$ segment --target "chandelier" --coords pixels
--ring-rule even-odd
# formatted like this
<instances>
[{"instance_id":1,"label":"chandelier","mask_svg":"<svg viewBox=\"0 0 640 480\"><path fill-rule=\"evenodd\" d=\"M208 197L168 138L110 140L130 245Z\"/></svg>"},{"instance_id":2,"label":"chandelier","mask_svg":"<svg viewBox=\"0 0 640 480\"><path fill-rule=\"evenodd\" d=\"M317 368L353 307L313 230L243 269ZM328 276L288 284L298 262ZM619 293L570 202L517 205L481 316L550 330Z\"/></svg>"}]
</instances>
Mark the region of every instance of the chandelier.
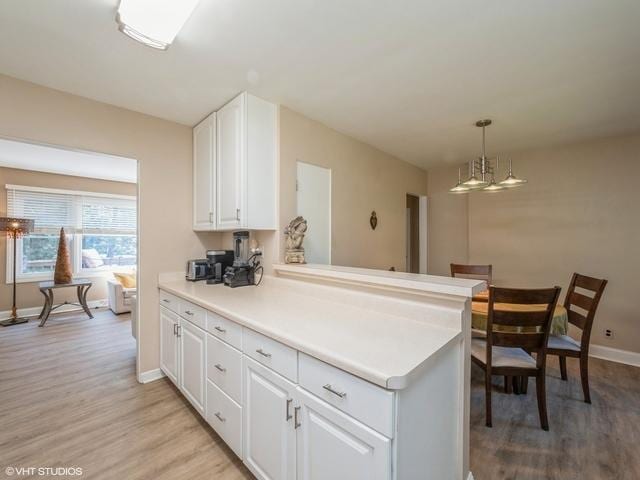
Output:
<instances>
[{"instance_id":1,"label":"chandelier","mask_svg":"<svg viewBox=\"0 0 640 480\"><path fill-rule=\"evenodd\" d=\"M467 180L463 181L462 178L461 169L458 170L458 183L448 191L458 194L467 193L474 191L497 192L520 186L528 182L527 180L517 178L513 173L512 162L509 158L509 164L508 173L505 179L499 182L495 182L495 176L499 167L499 158L495 157L495 167L492 159L488 158L485 153L485 128L493 123L490 119L478 120L475 125L482 128L482 155L476 159L469 161L469 171Z\"/></svg>"}]
</instances>

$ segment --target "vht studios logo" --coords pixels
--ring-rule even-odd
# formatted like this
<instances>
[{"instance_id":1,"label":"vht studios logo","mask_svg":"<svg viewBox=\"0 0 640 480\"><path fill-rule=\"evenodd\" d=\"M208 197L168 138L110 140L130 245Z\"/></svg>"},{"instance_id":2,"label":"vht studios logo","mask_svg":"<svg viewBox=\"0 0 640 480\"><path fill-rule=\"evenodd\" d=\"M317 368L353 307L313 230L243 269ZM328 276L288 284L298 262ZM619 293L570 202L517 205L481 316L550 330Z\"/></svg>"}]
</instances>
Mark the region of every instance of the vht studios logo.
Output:
<instances>
[{"instance_id":1,"label":"vht studios logo","mask_svg":"<svg viewBox=\"0 0 640 480\"><path fill-rule=\"evenodd\" d=\"M54 476L62 477L67 476L79 476L83 475L83 471L81 467L49 467L45 466L39 467L15 467L9 466L5 468L5 474L8 476Z\"/></svg>"}]
</instances>

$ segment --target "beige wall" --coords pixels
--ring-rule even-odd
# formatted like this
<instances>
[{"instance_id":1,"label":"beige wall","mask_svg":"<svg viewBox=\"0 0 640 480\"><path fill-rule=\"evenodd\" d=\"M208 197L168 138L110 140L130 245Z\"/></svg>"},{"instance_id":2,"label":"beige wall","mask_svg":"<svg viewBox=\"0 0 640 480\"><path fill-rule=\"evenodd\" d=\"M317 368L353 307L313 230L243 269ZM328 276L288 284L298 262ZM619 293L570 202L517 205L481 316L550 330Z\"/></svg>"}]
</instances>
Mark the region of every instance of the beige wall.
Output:
<instances>
[{"instance_id":1,"label":"beige wall","mask_svg":"<svg viewBox=\"0 0 640 480\"><path fill-rule=\"evenodd\" d=\"M457 169L446 168L430 169L428 175L428 274L450 276L450 263L468 263L468 226L467 195L452 195L448 191L455 183L457 176Z\"/></svg>"},{"instance_id":2,"label":"beige wall","mask_svg":"<svg viewBox=\"0 0 640 480\"><path fill-rule=\"evenodd\" d=\"M596 320L592 337L593 343L640 353L640 314L638 309L636 276L640 268L640 256L637 249L640 238L640 189L637 182L640 177L640 134L606 139L562 147L514 153L515 173L530 180L525 187L498 194L474 193L468 196L469 259L470 263L493 263L495 284L528 287L560 285L565 293L571 274L575 271L609 280ZM438 185L430 185L440 190L455 183L457 169L449 169L449 175L442 174ZM451 253L441 242L432 245L430 261L435 256L448 257ZM460 227L438 232L439 238L459 236ZM613 339L605 337L603 331L608 328L614 331ZM449 213L439 213L441 217L452 213L452 200L447 200ZM464 209L456 205L455 215L464 215ZM430 180L436 179L430 171Z\"/></svg>"},{"instance_id":3,"label":"beige wall","mask_svg":"<svg viewBox=\"0 0 640 480\"><path fill-rule=\"evenodd\" d=\"M94 179L0 167L0 215L5 215L7 211L7 199L5 185L8 184L51 188L91 192L107 193L136 196L136 184ZM38 289L37 283L30 282L17 284L17 304L19 309L42 306L44 298ZM0 311L7 311L11 309L12 299L11 300L12 284L6 284L6 237L2 236L0 240L0 272L4 275L0 280ZM99 300L107 298L106 278L96 277L94 283L88 294L88 300ZM56 292L56 302L63 301L77 301L73 297L73 289L61 289Z\"/></svg>"},{"instance_id":4,"label":"beige wall","mask_svg":"<svg viewBox=\"0 0 640 480\"><path fill-rule=\"evenodd\" d=\"M215 246L219 237L215 234L196 235L191 229L192 195L191 177L192 139L192 128L0 75L0 136L24 139L133 158L139 161L140 205L139 257L140 273L139 283L140 301L140 371L147 371L159 367L159 344L157 276L159 272L183 271L186 258L200 258L208 245Z\"/></svg>"},{"instance_id":5,"label":"beige wall","mask_svg":"<svg viewBox=\"0 0 640 480\"><path fill-rule=\"evenodd\" d=\"M298 160L332 169L332 264L385 269L394 266L398 270L405 270L406 198L406 194L427 195L427 173L420 169L286 108L282 106L280 113L280 225L285 226L296 214L296 164ZM377 211L378 223L375 231L368 225L372 210ZM280 253L282 259L284 236L279 233Z\"/></svg>"}]
</instances>

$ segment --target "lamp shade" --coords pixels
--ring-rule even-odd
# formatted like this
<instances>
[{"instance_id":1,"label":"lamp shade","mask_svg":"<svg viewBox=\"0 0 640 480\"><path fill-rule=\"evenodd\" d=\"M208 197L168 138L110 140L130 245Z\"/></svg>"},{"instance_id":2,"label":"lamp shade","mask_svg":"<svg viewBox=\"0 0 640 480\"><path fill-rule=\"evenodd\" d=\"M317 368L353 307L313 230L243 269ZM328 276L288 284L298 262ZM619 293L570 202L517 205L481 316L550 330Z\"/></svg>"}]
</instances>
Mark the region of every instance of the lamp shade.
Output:
<instances>
[{"instance_id":1,"label":"lamp shade","mask_svg":"<svg viewBox=\"0 0 640 480\"><path fill-rule=\"evenodd\" d=\"M29 233L33 231L34 227L34 220L30 219L7 217L0 217L0 232L7 232L11 236L21 236Z\"/></svg>"}]
</instances>

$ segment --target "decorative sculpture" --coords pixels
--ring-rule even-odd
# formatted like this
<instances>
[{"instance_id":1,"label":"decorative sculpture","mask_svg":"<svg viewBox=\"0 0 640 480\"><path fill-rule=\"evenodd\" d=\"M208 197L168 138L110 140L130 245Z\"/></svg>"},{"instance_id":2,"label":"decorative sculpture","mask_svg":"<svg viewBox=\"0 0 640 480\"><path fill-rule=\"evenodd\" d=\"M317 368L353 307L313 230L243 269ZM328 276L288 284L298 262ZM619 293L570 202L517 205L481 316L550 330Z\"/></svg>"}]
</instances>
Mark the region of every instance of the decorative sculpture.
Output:
<instances>
[{"instance_id":1,"label":"decorative sculpture","mask_svg":"<svg viewBox=\"0 0 640 480\"><path fill-rule=\"evenodd\" d=\"M378 220L377 219L377 215L375 211L372 211L370 218L370 225L373 231L374 230L376 229Z\"/></svg>"},{"instance_id":2,"label":"decorative sculpture","mask_svg":"<svg viewBox=\"0 0 640 480\"><path fill-rule=\"evenodd\" d=\"M291 221L284 231L286 238L285 263L291 263L302 264L306 263L304 252L302 245L305 234L307 230L307 221L302 216L298 216Z\"/></svg>"},{"instance_id":3,"label":"decorative sculpture","mask_svg":"<svg viewBox=\"0 0 640 480\"><path fill-rule=\"evenodd\" d=\"M72 279L72 272L70 256L64 228L61 228L56 262L54 274L54 284L63 284L70 283Z\"/></svg>"}]
</instances>

